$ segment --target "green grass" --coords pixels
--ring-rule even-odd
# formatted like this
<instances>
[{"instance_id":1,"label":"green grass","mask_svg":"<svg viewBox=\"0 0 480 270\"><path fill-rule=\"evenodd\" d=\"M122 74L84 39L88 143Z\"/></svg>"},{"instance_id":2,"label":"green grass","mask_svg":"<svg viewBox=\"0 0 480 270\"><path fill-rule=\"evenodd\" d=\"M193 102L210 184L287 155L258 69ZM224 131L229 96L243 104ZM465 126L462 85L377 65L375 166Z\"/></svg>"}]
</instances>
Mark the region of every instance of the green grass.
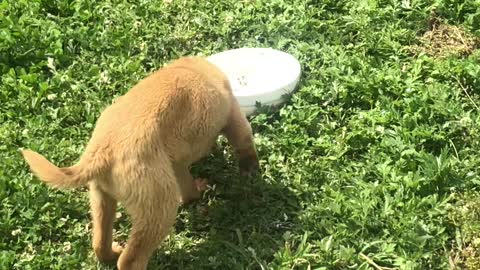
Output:
<instances>
[{"instance_id":1,"label":"green grass","mask_svg":"<svg viewBox=\"0 0 480 270\"><path fill-rule=\"evenodd\" d=\"M182 269L374 269L365 256L381 266L402 269L447 269L453 265L478 270L480 254L474 250L480 247L480 157L478 153L480 145L480 51L467 55L436 58L425 53L413 54L408 47L419 44L419 36L427 31L432 11L444 22L461 26L476 36L480 36L480 5L479 1L431 0L422 1L324 0L207 1L25 0L3 0L0 6L0 269L112 269L96 263L91 250L90 223L87 194L82 191L54 191L32 178L17 149L22 147L35 149L62 166L70 165L79 157L101 110L140 79L164 64L182 55L206 55L241 46L268 46L294 54L302 64L303 74L298 90L279 111L265 111L252 118L263 174L257 179L241 179L227 144L193 169L195 173L209 178L215 186L202 200L181 210L174 231L151 260L151 268ZM116 225L116 239L126 240L130 224L124 212Z\"/></svg>"}]
</instances>

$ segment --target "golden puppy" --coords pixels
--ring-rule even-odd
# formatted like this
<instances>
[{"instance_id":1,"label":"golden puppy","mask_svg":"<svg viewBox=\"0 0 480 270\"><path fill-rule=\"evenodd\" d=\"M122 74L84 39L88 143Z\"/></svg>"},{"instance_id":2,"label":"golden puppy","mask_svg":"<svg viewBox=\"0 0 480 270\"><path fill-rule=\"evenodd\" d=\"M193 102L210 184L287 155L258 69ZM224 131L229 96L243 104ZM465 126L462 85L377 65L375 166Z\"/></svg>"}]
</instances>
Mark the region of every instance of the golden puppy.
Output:
<instances>
[{"instance_id":1,"label":"golden puppy","mask_svg":"<svg viewBox=\"0 0 480 270\"><path fill-rule=\"evenodd\" d=\"M258 159L253 141L251 128L234 97L226 76L215 66L203 58L189 57L179 59L142 80L127 93L103 111L99 118L90 140L79 162L71 167L59 168L37 153L30 150L23 150L22 154L35 175L50 185L59 188L71 188L89 185L93 225L93 248L98 259L104 262L113 261L119 256L117 264L119 270L136 269L146 269L149 258L168 233L175 220L180 201L186 202L199 198L206 184L204 179L193 179L189 171L189 166L207 154L220 134L224 134L237 153L242 174L255 173L258 169ZM112 231L117 202L123 203L132 220L132 230L125 249L112 242Z\"/></svg>"}]
</instances>

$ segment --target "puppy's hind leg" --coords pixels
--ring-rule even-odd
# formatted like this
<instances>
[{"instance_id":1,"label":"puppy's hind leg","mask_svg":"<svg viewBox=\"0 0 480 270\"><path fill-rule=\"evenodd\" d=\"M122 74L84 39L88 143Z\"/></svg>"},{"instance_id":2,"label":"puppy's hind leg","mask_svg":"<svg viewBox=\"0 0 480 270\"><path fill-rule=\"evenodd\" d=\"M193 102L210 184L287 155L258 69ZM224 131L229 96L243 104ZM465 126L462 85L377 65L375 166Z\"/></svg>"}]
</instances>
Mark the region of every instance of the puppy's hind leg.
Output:
<instances>
[{"instance_id":1,"label":"puppy's hind leg","mask_svg":"<svg viewBox=\"0 0 480 270\"><path fill-rule=\"evenodd\" d=\"M148 262L152 254L168 234L175 221L177 211L180 203L179 200L178 189L172 167L156 168L152 166L145 168L144 172L135 175L142 175L143 179L136 179L128 183L125 187L129 193L124 203L127 211L132 219L132 229L127 244L118 261L117 266L119 270L143 270L147 268Z\"/></svg>"},{"instance_id":2,"label":"puppy's hind leg","mask_svg":"<svg viewBox=\"0 0 480 270\"><path fill-rule=\"evenodd\" d=\"M117 201L98 187L96 183L92 182L90 184L90 198L91 212L93 224L93 244L92 242L93 249L99 261L106 263L114 262L117 259L121 252L120 246L112 245L112 239L113 225L115 217L115 213L117 205Z\"/></svg>"},{"instance_id":3,"label":"puppy's hind leg","mask_svg":"<svg viewBox=\"0 0 480 270\"><path fill-rule=\"evenodd\" d=\"M234 149L239 159L240 174L244 176L255 174L259 168L259 164L257 154L254 143L251 126L246 117L241 111L240 107L237 101L232 96L232 108L228 119L227 126L223 130L223 132Z\"/></svg>"}]
</instances>

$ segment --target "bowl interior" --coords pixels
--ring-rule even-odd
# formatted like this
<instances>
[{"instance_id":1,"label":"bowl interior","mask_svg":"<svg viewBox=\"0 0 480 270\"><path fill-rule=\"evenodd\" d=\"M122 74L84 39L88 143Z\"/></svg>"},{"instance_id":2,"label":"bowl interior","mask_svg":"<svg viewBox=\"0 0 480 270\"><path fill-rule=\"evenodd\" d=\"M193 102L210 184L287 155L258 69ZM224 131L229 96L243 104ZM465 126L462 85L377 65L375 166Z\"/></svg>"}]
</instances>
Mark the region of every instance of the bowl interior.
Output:
<instances>
[{"instance_id":1,"label":"bowl interior","mask_svg":"<svg viewBox=\"0 0 480 270\"><path fill-rule=\"evenodd\" d=\"M208 60L217 65L228 77L232 86L235 96L253 96L264 95L270 92L279 91L296 80L298 80L301 70L299 62L291 55L280 51L268 48L242 48L223 52L210 56Z\"/></svg>"}]
</instances>

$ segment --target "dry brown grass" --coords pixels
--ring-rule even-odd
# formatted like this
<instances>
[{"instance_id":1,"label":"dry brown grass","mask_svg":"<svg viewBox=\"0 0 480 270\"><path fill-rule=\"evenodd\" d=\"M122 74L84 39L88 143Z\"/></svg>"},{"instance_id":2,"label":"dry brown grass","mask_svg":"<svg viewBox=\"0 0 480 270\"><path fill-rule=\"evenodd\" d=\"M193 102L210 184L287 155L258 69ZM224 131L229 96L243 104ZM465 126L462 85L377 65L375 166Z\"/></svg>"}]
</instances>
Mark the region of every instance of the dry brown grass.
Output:
<instances>
[{"instance_id":1,"label":"dry brown grass","mask_svg":"<svg viewBox=\"0 0 480 270\"><path fill-rule=\"evenodd\" d=\"M449 261L450 265L450 269L455 270L459 269L472 270L476 270L480 269L480 226L478 223L480 216L480 193L470 193L465 196L461 196L457 198L458 200L451 209L449 216L452 222L457 229L455 242L450 252Z\"/></svg>"},{"instance_id":2,"label":"dry brown grass","mask_svg":"<svg viewBox=\"0 0 480 270\"><path fill-rule=\"evenodd\" d=\"M440 58L453 55L458 56L463 56L471 54L479 45L479 39L461 27L436 21L431 24L431 29L423 34L419 39L420 43L411 47L412 51L417 54L423 52L433 57Z\"/></svg>"}]
</instances>

